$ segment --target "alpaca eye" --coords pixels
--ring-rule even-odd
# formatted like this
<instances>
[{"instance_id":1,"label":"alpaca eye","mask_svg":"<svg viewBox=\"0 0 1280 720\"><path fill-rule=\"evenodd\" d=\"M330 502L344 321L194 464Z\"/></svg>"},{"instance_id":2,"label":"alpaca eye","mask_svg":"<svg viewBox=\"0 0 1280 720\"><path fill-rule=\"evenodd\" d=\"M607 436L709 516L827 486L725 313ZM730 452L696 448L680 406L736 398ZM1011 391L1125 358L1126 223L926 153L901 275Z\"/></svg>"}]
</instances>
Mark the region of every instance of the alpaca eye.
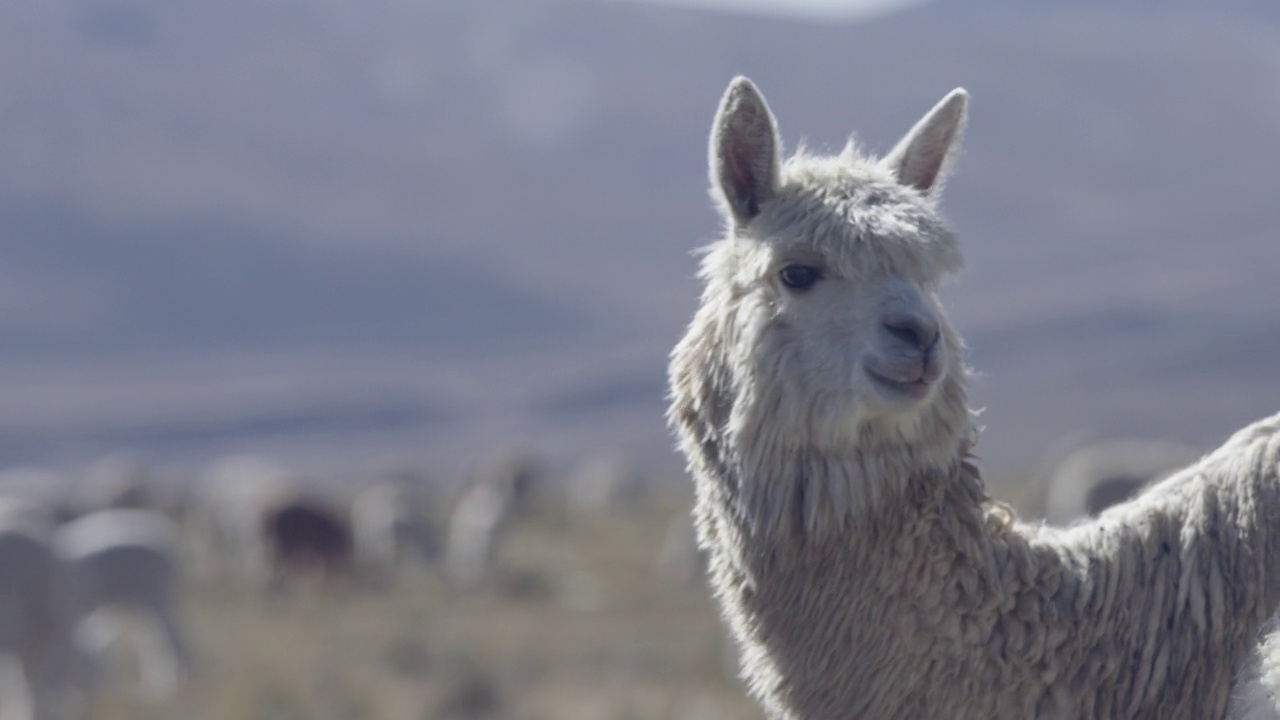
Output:
<instances>
[{"instance_id":1,"label":"alpaca eye","mask_svg":"<svg viewBox=\"0 0 1280 720\"><path fill-rule=\"evenodd\" d=\"M820 271L815 267L793 264L784 267L779 271L779 276L784 285L795 290L806 290L816 283L821 277Z\"/></svg>"}]
</instances>

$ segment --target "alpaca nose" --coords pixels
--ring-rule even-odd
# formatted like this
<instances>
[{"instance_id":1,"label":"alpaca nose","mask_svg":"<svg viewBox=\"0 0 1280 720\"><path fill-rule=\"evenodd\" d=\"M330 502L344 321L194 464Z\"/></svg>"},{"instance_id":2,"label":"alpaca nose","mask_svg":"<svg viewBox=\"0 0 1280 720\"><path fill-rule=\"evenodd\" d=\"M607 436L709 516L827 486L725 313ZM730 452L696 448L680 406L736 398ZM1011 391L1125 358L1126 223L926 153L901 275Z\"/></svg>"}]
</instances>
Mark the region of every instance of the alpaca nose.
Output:
<instances>
[{"instance_id":1,"label":"alpaca nose","mask_svg":"<svg viewBox=\"0 0 1280 720\"><path fill-rule=\"evenodd\" d=\"M937 322L924 316L913 314L903 314L886 317L882 321L882 325L891 336L925 352L931 350L936 344L940 336L939 326Z\"/></svg>"}]
</instances>

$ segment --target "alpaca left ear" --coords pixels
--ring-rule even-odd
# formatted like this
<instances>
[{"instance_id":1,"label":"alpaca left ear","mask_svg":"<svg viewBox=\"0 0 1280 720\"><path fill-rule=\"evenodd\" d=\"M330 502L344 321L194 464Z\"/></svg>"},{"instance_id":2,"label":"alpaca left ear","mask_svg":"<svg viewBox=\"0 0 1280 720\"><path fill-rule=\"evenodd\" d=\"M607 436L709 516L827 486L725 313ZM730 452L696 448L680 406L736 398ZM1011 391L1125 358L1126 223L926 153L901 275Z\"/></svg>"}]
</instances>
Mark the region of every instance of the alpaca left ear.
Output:
<instances>
[{"instance_id":1,"label":"alpaca left ear","mask_svg":"<svg viewBox=\"0 0 1280 720\"><path fill-rule=\"evenodd\" d=\"M739 76L732 81L722 97L713 125L709 151L709 168L713 189L728 215L739 225L744 225L757 215L763 205L773 198L778 186L780 173L778 153L780 144L773 116L761 93L749 79Z\"/></svg>"},{"instance_id":2,"label":"alpaca left ear","mask_svg":"<svg viewBox=\"0 0 1280 720\"><path fill-rule=\"evenodd\" d=\"M890 169L901 184L915 188L928 196L935 195L940 188L947 172L949 163L957 147L965 125L968 94L963 88L957 88L947 95L917 123L881 161L882 165Z\"/></svg>"}]
</instances>

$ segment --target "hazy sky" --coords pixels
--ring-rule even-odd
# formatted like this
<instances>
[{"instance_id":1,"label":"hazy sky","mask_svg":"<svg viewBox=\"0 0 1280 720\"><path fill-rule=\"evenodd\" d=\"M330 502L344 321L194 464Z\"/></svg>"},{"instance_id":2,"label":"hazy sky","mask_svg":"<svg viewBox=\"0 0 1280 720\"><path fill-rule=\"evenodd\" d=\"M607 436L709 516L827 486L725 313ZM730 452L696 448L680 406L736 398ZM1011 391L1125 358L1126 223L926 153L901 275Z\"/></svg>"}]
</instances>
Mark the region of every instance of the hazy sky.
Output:
<instances>
[{"instance_id":1,"label":"hazy sky","mask_svg":"<svg viewBox=\"0 0 1280 720\"><path fill-rule=\"evenodd\" d=\"M869 16L885 12L896 8L920 3L927 0L627 0L737 9L748 12L775 15L846 19Z\"/></svg>"}]
</instances>

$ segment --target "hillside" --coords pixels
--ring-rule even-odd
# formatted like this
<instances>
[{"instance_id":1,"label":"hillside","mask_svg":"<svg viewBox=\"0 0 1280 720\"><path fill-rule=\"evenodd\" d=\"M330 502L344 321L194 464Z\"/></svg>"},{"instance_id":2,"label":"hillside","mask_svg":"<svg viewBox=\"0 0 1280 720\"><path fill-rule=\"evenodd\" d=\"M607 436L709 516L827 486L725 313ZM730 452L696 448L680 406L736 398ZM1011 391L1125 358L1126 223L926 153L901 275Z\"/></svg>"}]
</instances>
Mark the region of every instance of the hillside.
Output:
<instances>
[{"instance_id":1,"label":"hillside","mask_svg":"<svg viewBox=\"0 0 1280 720\"><path fill-rule=\"evenodd\" d=\"M480 449L511 438L569 455L594 444L621 444L674 469L661 419L664 357L695 305L692 249L718 232L705 195L705 136L717 96L732 74L750 74L770 97L787 143L836 149L855 127L863 144L882 151L946 90L962 84L974 95L970 131L945 204L967 248L969 269L945 294L970 344L987 431L981 450L990 464L1010 472L1032 466L1047 443L1076 430L1163 434L1207 444L1280 405L1280 287L1269 276L1279 264L1280 17L1243 0L1207 10L1154 3L936 2L860 23L822 24L636 4L543 0L380 0L355 6L339 2L61 0L0 8L0 299L0 461L72 463L123 444L189 463L229 450L265 449L328 465L387 453L455 466Z\"/></svg>"}]
</instances>

